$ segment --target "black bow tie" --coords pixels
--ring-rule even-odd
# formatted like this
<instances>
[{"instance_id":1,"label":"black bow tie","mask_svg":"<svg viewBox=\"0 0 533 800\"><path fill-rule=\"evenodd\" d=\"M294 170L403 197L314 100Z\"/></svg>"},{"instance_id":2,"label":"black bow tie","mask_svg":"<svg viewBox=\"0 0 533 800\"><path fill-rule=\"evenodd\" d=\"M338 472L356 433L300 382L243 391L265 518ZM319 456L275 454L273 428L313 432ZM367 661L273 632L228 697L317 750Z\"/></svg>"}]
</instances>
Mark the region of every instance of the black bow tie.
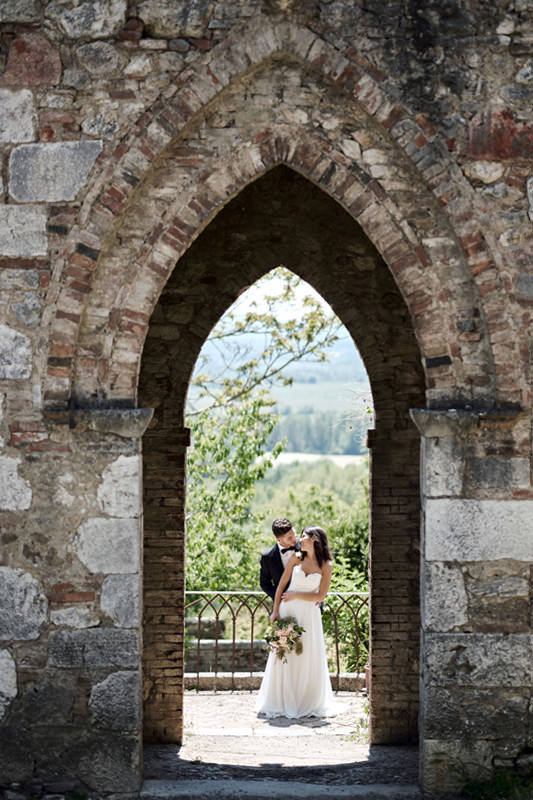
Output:
<instances>
[{"instance_id":1,"label":"black bow tie","mask_svg":"<svg viewBox=\"0 0 533 800\"><path fill-rule=\"evenodd\" d=\"M289 551L293 550L293 551L295 550L295 546L289 546L291 547L282 548L281 550L281 554L284 554Z\"/></svg>"}]
</instances>

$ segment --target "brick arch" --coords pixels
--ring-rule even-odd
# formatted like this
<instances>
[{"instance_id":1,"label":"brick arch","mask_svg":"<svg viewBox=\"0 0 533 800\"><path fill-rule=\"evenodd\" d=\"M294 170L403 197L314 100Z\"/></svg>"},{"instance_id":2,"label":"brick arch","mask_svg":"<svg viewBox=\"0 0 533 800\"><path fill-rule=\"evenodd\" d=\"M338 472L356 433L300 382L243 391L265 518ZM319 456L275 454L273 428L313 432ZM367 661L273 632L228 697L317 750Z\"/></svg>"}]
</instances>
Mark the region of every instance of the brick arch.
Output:
<instances>
[{"instance_id":1,"label":"brick arch","mask_svg":"<svg viewBox=\"0 0 533 800\"><path fill-rule=\"evenodd\" d=\"M371 731L373 743L399 743L416 740L419 700L419 571L420 543L419 435L409 416L409 409L425 403L424 374L409 312L388 267L360 226L333 198L297 172L280 164L243 188L204 229L182 257L163 289L152 315L144 347L139 386L139 404L155 407L154 420L143 437L144 593L144 721L146 741L177 741L181 740L183 651L176 643L179 632L165 623L161 609L168 609L169 619L182 620L184 612L185 479L186 437L183 430L184 409L190 374L212 327L243 291L280 262L305 279L329 302L348 330L366 364L376 408L376 429L372 432L371 551Z\"/></svg>"},{"instance_id":2,"label":"brick arch","mask_svg":"<svg viewBox=\"0 0 533 800\"><path fill-rule=\"evenodd\" d=\"M151 309L177 260L216 212L242 187L277 163L284 163L302 172L343 204L376 244L395 276L411 312L428 372L428 402L432 405L463 404L494 405L518 400L520 390L509 351L490 338L503 324L497 313L503 290L484 237L474 223L471 191L429 124L386 96L381 75L355 53L342 53L309 30L294 24L261 18L244 30L236 48L231 36L179 75L116 151L102 158L82 214L83 226L73 231L67 246L50 335L50 361L45 393L47 406L62 406L71 399L80 404L134 403L140 353ZM221 165L215 154L210 169L198 163L198 153L178 150L205 121L205 116L232 88L247 83L260 69L273 69L287 57L318 77L343 115L347 106L364 117L388 155L380 165L365 162L365 147L359 160L336 148L324 133L294 122L281 127L275 120L237 147L227 165ZM154 205L163 214L138 243L137 251L125 258L124 243L142 218L150 218ZM405 163L404 188L393 188L397 162ZM180 205L167 204L165 196L173 186L179 187ZM417 209L413 189L424 198L422 214ZM406 177L410 173L411 201L405 200Z\"/></svg>"}]
</instances>

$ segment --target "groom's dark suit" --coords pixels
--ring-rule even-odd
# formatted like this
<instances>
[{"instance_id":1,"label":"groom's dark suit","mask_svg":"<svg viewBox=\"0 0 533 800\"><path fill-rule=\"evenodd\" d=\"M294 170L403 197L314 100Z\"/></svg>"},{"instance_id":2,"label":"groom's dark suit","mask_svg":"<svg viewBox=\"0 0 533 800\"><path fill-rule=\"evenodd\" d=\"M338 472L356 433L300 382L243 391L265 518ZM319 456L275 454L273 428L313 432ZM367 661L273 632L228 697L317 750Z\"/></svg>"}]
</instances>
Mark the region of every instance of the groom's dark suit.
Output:
<instances>
[{"instance_id":1,"label":"groom's dark suit","mask_svg":"<svg viewBox=\"0 0 533 800\"><path fill-rule=\"evenodd\" d=\"M271 548L263 553L260 560L260 584L263 591L274 600L276 590L284 570L281 557L280 550L276 542Z\"/></svg>"}]
</instances>

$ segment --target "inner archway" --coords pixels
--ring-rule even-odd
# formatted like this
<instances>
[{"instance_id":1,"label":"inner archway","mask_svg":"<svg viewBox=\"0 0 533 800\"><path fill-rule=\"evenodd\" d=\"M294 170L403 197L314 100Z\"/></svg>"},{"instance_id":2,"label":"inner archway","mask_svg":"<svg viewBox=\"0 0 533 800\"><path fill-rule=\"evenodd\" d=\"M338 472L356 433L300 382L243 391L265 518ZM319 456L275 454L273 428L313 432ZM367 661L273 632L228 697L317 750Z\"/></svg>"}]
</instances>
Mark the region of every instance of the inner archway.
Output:
<instances>
[{"instance_id":1,"label":"inner archway","mask_svg":"<svg viewBox=\"0 0 533 800\"><path fill-rule=\"evenodd\" d=\"M351 334L364 361L370 380L375 404L376 428L371 437L371 742L396 743L411 741L417 736L419 676L419 436L409 418L409 408L425 405L424 375L408 309L383 259L358 225L341 206L301 175L280 165L253 182L223 208L177 263L152 315L144 350L139 387L139 404L155 407L154 421L144 437L144 524L145 528L144 623L145 738L149 741L180 742L182 733L184 562L185 543L184 486L187 436L183 420L189 378L201 348L212 327L241 292L276 265L283 264L311 284L325 298Z\"/></svg>"}]
</instances>

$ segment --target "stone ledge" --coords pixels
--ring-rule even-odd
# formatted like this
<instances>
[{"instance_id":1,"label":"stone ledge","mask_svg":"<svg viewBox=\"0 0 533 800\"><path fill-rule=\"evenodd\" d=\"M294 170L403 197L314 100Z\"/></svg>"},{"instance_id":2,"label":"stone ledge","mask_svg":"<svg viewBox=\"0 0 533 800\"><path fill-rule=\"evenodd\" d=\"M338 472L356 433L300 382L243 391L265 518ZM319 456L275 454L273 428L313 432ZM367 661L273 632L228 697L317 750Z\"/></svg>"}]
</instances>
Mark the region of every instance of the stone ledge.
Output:
<instances>
[{"instance_id":1,"label":"stone ledge","mask_svg":"<svg viewBox=\"0 0 533 800\"><path fill-rule=\"evenodd\" d=\"M423 409L410 409L410 416L424 438L466 437L476 431L484 424L490 424L502 427L513 427L517 421L525 416L525 412L521 409L506 409L486 411L477 411L462 409L434 410Z\"/></svg>"},{"instance_id":2,"label":"stone ledge","mask_svg":"<svg viewBox=\"0 0 533 800\"><path fill-rule=\"evenodd\" d=\"M114 434L126 438L142 438L153 416L154 408L115 408L113 409L80 409L69 412L49 410L45 411L45 417L50 424L62 425L68 424L75 433L82 433L89 431L106 434Z\"/></svg>"}]
</instances>

